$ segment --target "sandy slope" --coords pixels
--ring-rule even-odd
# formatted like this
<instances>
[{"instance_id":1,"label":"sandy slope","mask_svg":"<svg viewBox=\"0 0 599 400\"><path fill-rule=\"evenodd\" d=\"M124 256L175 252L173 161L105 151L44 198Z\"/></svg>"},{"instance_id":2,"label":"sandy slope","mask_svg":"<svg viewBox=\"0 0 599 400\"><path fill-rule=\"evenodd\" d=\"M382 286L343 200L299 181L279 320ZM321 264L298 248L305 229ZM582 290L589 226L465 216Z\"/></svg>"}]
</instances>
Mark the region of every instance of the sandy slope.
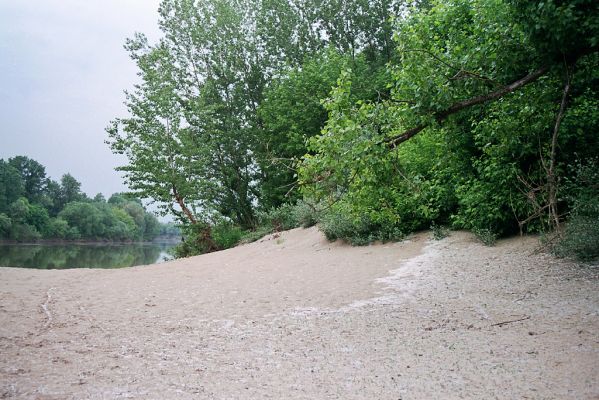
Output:
<instances>
[{"instance_id":1,"label":"sandy slope","mask_svg":"<svg viewBox=\"0 0 599 400\"><path fill-rule=\"evenodd\" d=\"M429 242L425 233L403 243L355 248L326 242L315 229L295 230L267 240L222 252L158 265L118 270L43 271L0 268L0 398L49 399L405 399L599 399L599 296L596 269L582 268L546 256L533 254L535 239L511 239L491 249L478 244L466 234L456 233L440 242ZM524 320L497 325L503 321Z\"/></svg>"}]
</instances>

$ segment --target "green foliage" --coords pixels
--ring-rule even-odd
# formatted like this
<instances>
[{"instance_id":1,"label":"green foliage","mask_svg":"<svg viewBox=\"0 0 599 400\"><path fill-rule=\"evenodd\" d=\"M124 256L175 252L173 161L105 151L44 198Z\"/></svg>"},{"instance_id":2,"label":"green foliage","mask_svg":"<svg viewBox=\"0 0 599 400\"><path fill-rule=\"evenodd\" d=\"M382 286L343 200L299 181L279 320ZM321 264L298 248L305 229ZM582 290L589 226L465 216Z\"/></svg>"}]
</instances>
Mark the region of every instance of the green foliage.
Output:
<instances>
[{"instance_id":1,"label":"green foliage","mask_svg":"<svg viewBox=\"0 0 599 400\"><path fill-rule=\"evenodd\" d=\"M41 233L43 236L48 237L48 231L50 222L50 218L48 213L46 209L39 205L30 205L28 214L26 219L27 223L35 227L37 231Z\"/></svg>"},{"instance_id":2,"label":"green foliage","mask_svg":"<svg viewBox=\"0 0 599 400\"><path fill-rule=\"evenodd\" d=\"M69 227L67 221L59 218L51 218L43 235L47 238L58 239L66 239L69 233Z\"/></svg>"},{"instance_id":3,"label":"green foliage","mask_svg":"<svg viewBox=\"0 0 599 400\"><path fill-rule=\"evenodd\" d=\"M17 169L9 163L2 160L0 160L0 212L4 213L8 212L9 206L20 197L23 195L24 189L24 184L21 175Z\"/></svg>"},{"instance_id":4,"label":"green foliage","mask_svg":"<svg viewBox=\"0 0 599 400\"><path fill-rule=\"evenodd\" d=\"M304 200L299 200L293 210L294 218L298 225L304 228L308 228L313 226L317 224L319 220L322 206L318 204L312 204L311 202Z\"/></svg>"},{"instance_id":5,"label":"green foliage","mask_svg":"<svg viewBox=\"0 0 599 400\"><path fill-rule=\"evenodd\" d=\"M261 239L266 236L273 233L273 230L271 226L262 226L258 225L254 230L245 231L239 243L249 243L254 242Z\"/></svg>"},{"instance_id":6,"label":"green foliage","mask_svg":"<svg viewBox=\"0 0 599 400\"><path fill-rule=\"evenodd\" d=\"M243 232L240 227L236 226L229 222L222 222L215 225L212 229L212 233L213 239L217 246L221 250L230 248L238 244L241 240L243 236Z\"/></svg>"},{"instance_id":7,"label":"green foliage","mask_svg":"<svg viewBox=\"0 0 599 400\"><path fill-rule=\"evenodd\" d=\"M497 240L498 236L496 232L490 229L484 228L478 228L476 227L472 229L472 230L478 240L479 239L484 245L489 246L494 246Z\"/></svg>"},{"instance_id":8,"label":"green foliage","mask_svg":"<svg viewBox=\"0 0 599 400\"><path fill-rule=\"evenodd\" d=\"M380 222L365 214L356 214L352 213L347 204L339 203L326 211L323 215L319 224L320 229L325 235L328 240L333 240L342 239L353 245L366 245L378 241L385 242L399 240L406 236L399 226L388 224L384 221Z\"/></svg>"},{"instance_id":9,"label":"green foliage","mask_svg":"<svg viewBox=\"0 0 599 400\"><path fill-rule=\"evenodd\" d=\"M544 44L530 33L530 21L546 11L530 9L526 25L516 15L519 6L503 1L462 0L451 2L434 1L429 6L413 10L397 21L395 38L400 61L391 63L387 84L390 93L375 100L367 97L353 99L355 80L350 72L343 72L325 104L328 118L322 133L311 138L299 172L299 180L304 196L335 205L333 213L322 217L321 225L328 237L363 237L356 242L369 241L359 232L394 227L406 232L428 227L432 222L450 223L457 228L473 229L489 244L499 235L511 234L519 230L538 231L547 226L546 213L533 214L548 201L548 161L551 156L551 136L566 74L578 89L572 92L558 137L554 169L560 175L576 154L590 155L597 146L597 84L596 53L580 58L575 69L564 70L563 59L542 78L514 93L503 93L500 100L462 109L465 99L482 98L527 74L542 62L556 62L540 56ZM571 39L588 28L596 9L584 16L581 1L572 6L558 5L555 13L572 11L581 27L562 26ZM429 126L417 136L395 148L389 149L390 141L419 126ZM558 205L563 211L572 202L563 198Z\"/></svg>"},{"instance_id":10,"label":"green foliage","mask_svg":"<svg viewBox=\"0 0 599 400\"><path fill-rule=\"evenodd\" d=\"M9 215L13 222L18 223L22 223L26 222L29 216L30 210L30 206L29 201L25 198L21 197L14 202L9 206Z\"/></svg>"},{"instance_id":11,"label":"green foliage","mask_svg":"<svg viewBox=\"0 0 599 400\"><path fill-rule=\"evenodd\" d=\"M21 242L30 242L35 241L41 238L41 234L35 229L35 227L25 223L13 223L9 234L9 238L16 241Z\"/></svg>"},{"instance_id":12,"label":"green foliage","mask_svg":"<svg viewBox=\"0 0 599 400\"><path fill-rule=\"evenodd\" d=\"M23 191L22 195L30 201L33 202L38 202L41 198L45 190L45 186L47 181L45 170L45 167L36 161L24 156L18 156L9 159L8 162L19 174L23 183Z\"/></svg>"},{"instance_id":13,"label":"green foliage","mask_svg":"<svg viewBox=\"0 0 599 400\"><path fill-rule=\"evenodd\" d=\"M183 225L182 228L183 239L181 243L173 248L172 251L173 255L177 258L187 257L219 250L212 237L212 227L207 224L195 223L197 224Z\"/></svg>"},{"instance_id":14,"label":"green foliage","mask_svg":"<svg viewBox=\"0 0 599 400\"><path fill-rule=\"evenodd\" d=\"M295 228L299 226L298 220L294 211L295 207L290 204L284 204L280 206L258 214L260 225L270 227L274 232L278 232Z\"/></svg>"},{"instance_id":15,"label":"green foliage","mask_svg":"<svg viewBox=\"0 0 599 400\"><path fill-rule=\"evenodd\" d=\"M129 163L121 168L131 189L141 197L153 199L182 223L186 239L179 254L188 255L227 247L243 234L248 237L318 222L327 237L362 244L399 238L405 233L433 226L434 236L443 236L443 225L472 230L486 242L519 231L540 232L550 226L545 205L557 198L558 212L583 209L582 201L566 196L571 189L555 187L563 183L566 169L577 158L590 158L599 144L599 75L595 47L599 42L598 6L590 0L524 2L513 0L435 0L405 4L393 1L273 0L242 2L207 0L163 0L160 10L160 25L165 35L153 45L142 35L136 35L126 46L139 70L141 82L127 97L128 117L114 120L107 130L112 151L126 155ZM125 211L134 222L136 238L154 226L138 207L119 197L107 202ZM553 132L566 80L572 84L558 135ZM300 201L300 196L319 206L312 207ZM120 218L123 230L130 222Z\"/></svg>"},{"instance_id":16,"label":"green foliage","mask_svg":"<svg viewBox=\"0 0 599 400\"><path fill-rule=\"evenodd\" d=\"M59 213L59 217L67 222L69 226L77 229L82 238L89 239L96 239L102 237L105 232L105 226L102 220L102 213L93 204L82 202L71 202Z\"/></svg>"},{"instance_id":17,"label":"green foliage","mask_svg":"<svg viewBox=\"0 0 599 400\"><path fill-rule=\"evenodd\" d=\"M430 227L431 232L432 231L434 241L435 240L441 240L449 236L449 229L443 225L439 225L434 222L433 222Z\"/></svg>"},{"instance_id":18,"label":"green foliage","mask_svg":"<svg viewBox=\"0 0 599 400\"><path fill-rule=\"evenodd\" d=\"M5 214L4 213L0 213L0 238L5 237L7 237L11 229L12 224L12 220Z\"/></svg>"},{"instance_id":19,"label":"green foliage","mask_svg":"<svg viewBox=\"0 0 599 400\"><path fill-rule=\"evenodd\" d=\"M559 256L572 258L582 261L594 261L599 259L599 162L596 158L582 162L578 162L573 169L573 177L566 184L573 205L570 218L560 239L553 250Z\"/></svg>"}]
</instances>

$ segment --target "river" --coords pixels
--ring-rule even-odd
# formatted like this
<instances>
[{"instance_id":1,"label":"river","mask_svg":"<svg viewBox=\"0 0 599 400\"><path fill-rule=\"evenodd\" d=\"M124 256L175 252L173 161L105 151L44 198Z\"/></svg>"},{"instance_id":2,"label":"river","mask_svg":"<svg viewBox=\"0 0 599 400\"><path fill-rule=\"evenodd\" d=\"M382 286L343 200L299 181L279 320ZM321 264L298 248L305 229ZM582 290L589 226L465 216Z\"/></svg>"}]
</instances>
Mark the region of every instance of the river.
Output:
<instances>
[{"instance_id":1,"label":"river","mask_svg":"<svg viewBox=\"0 0 599 400\"><path fill-rule=\"evenodd\" d=\"M167 252L176 244L172 242L153 243L129 243L125 244L103 243L83 244L79 243L43 244L0 244L0 267L14 267L44 269L91 268L120 268L141 265L160 263L172 258Z\"/></svg>"}]
</instances>

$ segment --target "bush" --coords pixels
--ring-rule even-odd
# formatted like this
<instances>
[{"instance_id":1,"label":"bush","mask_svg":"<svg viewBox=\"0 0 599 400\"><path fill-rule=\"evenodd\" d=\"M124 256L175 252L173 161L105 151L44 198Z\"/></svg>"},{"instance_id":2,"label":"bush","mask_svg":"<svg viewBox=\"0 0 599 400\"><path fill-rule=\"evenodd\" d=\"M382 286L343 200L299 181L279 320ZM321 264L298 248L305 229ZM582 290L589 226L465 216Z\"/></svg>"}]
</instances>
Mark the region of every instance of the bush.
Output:
<instances>
[{"instance_id":1,"label":"bush","mask_svg":"<svg viewBox=\"0 0 599 400\"><path fill-rule=\"evenodd\" d=\"M10 233L10 238L17 241L22 242L34 241L41 238L41 234L36 230L34 226L22 223L18 223L12 225Z\"/></svg>"},{"instance_id":2,"label":"bush","mask_svg":"<svg viewBox=\"0 0 599 400\"><path fill-rule=\"evenodd\" d=\"M489 246L494 246L496 242L498 237L497 233L490 229L480 228L473 228L473 233L475 234L476 238L480 240L484 245Z\"/></svg>"},{"instance_id":3,"label":"bush","mask_svg":"<svg viewBox=\"0 0 599 400\"><path fill-rule=\"evenodd\" d=\"M360 246L367 245L376 241L380 241L384 242L400 240L405 236L402 230L397 226L385 223L379 223L374 221L366 215L355 217L349 212L341 208L328 210L322 217L319 225L320 229L328 240L333 241L339 239L345 240L352 245Z\"/></svg>"},{"instance_id":4,"label":"bush","mask_svg":"<svg viewBox=\"0 0 599 400\"><path fill-rule=\"evenodd\" d=\"M573 204L570 219L567 223L561 238L552 250L558 256L571 258L581 261L593 261L599 259L599 161L595 159L589 161L585 164L578 164L574 173L576 178L565 186L571 195L569 199Z\"/></svg>"},{"instance_id":5,"label":"bush","mask_svg":"<svg viewBox=\"0 0 599 400\"><path fill-rule=\"evenodd\" d=\"M219 250L212 236L212 227L206 223L199 222L192 225L185 225L182 227L183 235L183 241L172 249L172 254L177 258L187 257L206 253Z\"/></svg>"},{"instance_id":6,"label":"bush","mask_svg":"<svg viewBox=\"0 0 599 400\"><path fill-rule=\"evenodd\" d=\"M278 232L295 228L299 226L299 224L294 211L294 206L289 204L284 204L276 208L274 208L266 212L262 212L257 215L261 226L267 226L271 227L273 231Z\"/></svg>"},{"instance_id":7,"label":"bush","mask_svg":"<svg viewBox=\"0 0 599 400\"><path fill-rule=\"evenodd\" d=\"M272 228L268 226L260 226L262 227L258 227L253 231L248 231L244 232L240 241L242 243L250 243L256 241L273 232Z\"/></svg>"},{"instance_id":8,"label":"bush","mask_svg":"<svg viewBox=\"0 0 599 400\"><path fill-rule=\"evenodd\" d=\"M446 226L439 225L434 222L433 222L430 227L431 230L433 235L433 239L436 240L441 240L446 237L449 236L449 231Z\"/></svg>"},{"instance_id":9,"label":"bush","mask_svg":"<svg viewBox=\"0 0 599 400\"><path fill-rule=\"evenodd\" d=\"M58 218L51 218L48 224L47 229L45 233L45 238L55 238L64 239L67 235L69 228L68 224L65 220Z\"/></svg>"},{"instance_id":10,"label":"bush","mask_svg":"<svg viewBox=\"0 0 599 400\"><path fill-rule=\"evenodd\" d=\"M239 243L243 236L243 232L241 228L229 222L223 222L213 226L212 231L213 239L219 250L227 249L233 247Z\"/></svg>"},{"instance_id":11,"label":"bush","mask_svg":"<svg viewBox=\"0 0 599 400\"><path fill-rule=\"evenodd\" d=\"M0 238L4 238L8 237L9 234L11 229L12 223L12 221L6 214L0 213Z\"/></svg>"},{"instance_id":12,"label":"bush","mask_svg":"<svg viewBox=\"0 0 599 400\"><path fill-rule=\"evenodd\" d=\"M593 211L596 215L590 215L583 213L574 215L566 225L562 239L557 244L554 249L554 253L558 256L572 258L581 261L594 261L599 259L599 198L597 198L597 203L589 208L585 207L591 205L580 206L579 211L588 212Z\"/></svg>"},{"instance_id":13,"label":"bush","mask_svg":"<svg viewBox=\"0 0 599 400\"><path fill-rule=\"evenodd\" d=\"M320 205L313 205L303 200L300 200L293 209L294 217L297 222L301 227L306 228L313 226L317 224L320 212Z\"/></svg>"}]
</instances>

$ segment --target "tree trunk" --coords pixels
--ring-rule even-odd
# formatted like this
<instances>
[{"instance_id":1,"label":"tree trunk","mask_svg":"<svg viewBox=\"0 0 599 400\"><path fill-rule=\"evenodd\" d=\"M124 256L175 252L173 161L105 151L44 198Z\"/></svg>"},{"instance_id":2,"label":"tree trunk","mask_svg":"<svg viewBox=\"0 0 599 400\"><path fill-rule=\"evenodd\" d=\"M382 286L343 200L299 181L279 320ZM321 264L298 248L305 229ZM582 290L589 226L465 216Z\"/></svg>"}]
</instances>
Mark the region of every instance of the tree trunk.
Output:
<instances>
[{"instance_id":1,"label":"tree trunk","mask_svg":"<svg viewBox=\"0 0 599 400\"><path fill-rule=\"evenodd\" d=\"M554 229L558 229L560 224L557 203L557 180L555 168L556 167L557 141L560 126L564 115L567 102L567 98L571 87L569 75L567 75L559 110L557 115L552 137L550 158L549 162L549 166L547 170L548 200L550 222L554 225Z\"/></svg>"}]
</instances>

